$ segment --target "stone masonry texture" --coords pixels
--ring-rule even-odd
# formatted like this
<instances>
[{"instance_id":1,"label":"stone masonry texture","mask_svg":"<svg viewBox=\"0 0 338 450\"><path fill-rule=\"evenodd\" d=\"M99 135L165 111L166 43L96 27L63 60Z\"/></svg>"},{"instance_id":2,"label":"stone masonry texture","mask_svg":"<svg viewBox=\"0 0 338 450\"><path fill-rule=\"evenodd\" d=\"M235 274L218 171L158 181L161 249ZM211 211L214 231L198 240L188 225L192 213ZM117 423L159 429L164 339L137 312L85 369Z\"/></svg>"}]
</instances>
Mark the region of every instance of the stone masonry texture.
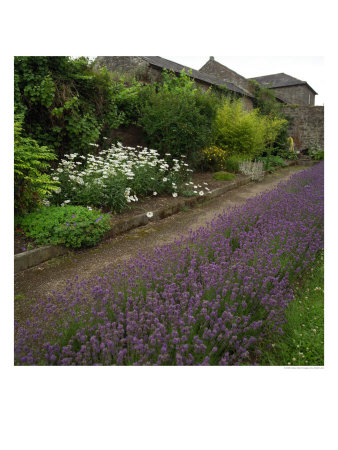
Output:
<instances>
[{"instance_id":1,"label":"stone masonry texture","mask_svg":"<svg viewBox=\"0 0 338 450\"><path fill-rule=\"evenodd\" d=\"M303 152L309 149L313 149L317 147L324 150L324 106L295 106L284 106L283 111L285 115L292 118L293 120L289 128L289 134L294 140L295 149Z\"/></svg>"},{"instance_id":2,"label":"stone masonry texture","mask_svg":"<svg viewBox=\"0 0 338 450\"><path fill-rule=\"evenodd\" d=\"M315 94L305 85L295 85L293 86L288 86L276 88L273 88L275 95L289 104L295 105L314 106L315 102Z\"/></svg>"},{"instance_id":3,"label":"stone masonry texture","mask_svg":"<svg viewBox=\"0 0 338 450\"><path fill-rule=\"evenodd\" d=\"M250 90L248 80L244 77L223 65L219 63L213 59L210 59L200 70L200 71L208 74L213 75L223 80L231 82L245 90Z\"/></svg>"}]
</instances>

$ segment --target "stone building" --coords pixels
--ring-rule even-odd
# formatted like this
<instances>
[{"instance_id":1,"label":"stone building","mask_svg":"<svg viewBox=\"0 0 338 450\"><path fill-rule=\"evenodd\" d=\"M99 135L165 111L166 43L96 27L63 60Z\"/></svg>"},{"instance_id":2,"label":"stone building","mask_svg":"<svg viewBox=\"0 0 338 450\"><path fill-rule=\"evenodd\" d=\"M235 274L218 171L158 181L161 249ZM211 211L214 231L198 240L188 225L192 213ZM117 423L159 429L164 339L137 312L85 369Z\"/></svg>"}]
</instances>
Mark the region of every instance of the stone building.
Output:
<instances>
[{"instance_id":1,"label":"stone building","mask_svg":"<svg viewBox=\"0 0 338 450\"><path fill-rule=\"evenodd\" d=\"M269 75L251 78L252 80L256 80L262 87L273 89L274 93L287 104L294 104L308 106L315 106L315 95L318 95L311 86L305 81L300 80L284 73L279 73L277 74Z\"/></svg>"},{"instance_id":2,"label":"stone building","mask_svg":"<svg viewBox=\"0 0 338 450\"><path fill-rule=\"evenodd\" d=\"M210 59L201 67L200 72L207 73L222 80L231 82L248 91L251 91L250 80L256 80L262 87L266 87L272 89L277 100L283 104L283 111L286 116L291 119L289 127L289 134L293 139L296 150L302 153L306 153L309 149L324 148L324 106L315 106L315 95L318 95L311 86L306 82L283 73L252 78L246 78L220 63L215 61L214 57L210 57Z\"/></svg>"},{"instance_id":3,"label":"stone building","mask_svg":"<svg viewBox=\"0 0 338 450\"><path fill-rule=\"evenodd\" d=\"M251 78L246 78L229 68L218 62L212 56L198 71L158 56L111 56L107 57L96 57L96 67L106 66L108 70L123 73L130 73L147 82L153 82L160 81L163 69L167 69L178 75L184 69L199 87L205 90L211 87L217 89L218 86L223 86L241 98L244 106L247 110L253 109L253 101L252 88L249 80L255 80L263 87L273 89L276 99L283 104L285 114L293 119L290 124L289 135L293 138L296 150L303 152L311 148L317 147L324 148L324 107L314 106L316 91L305 81L300 80L284 73L263 76Z\"/></svg>"},{"instance_id":4,"label":"stone building","mask_svg":"<svg viewBox=\"0 0 338 450\"><path fill-rule=\"evenodd\" d=\"M250 92L250 87L247 79L239 74L232 70L215 60L212 55L209 60L199 69L199 71L216 77L221 80L231 82L245 90Z\"/></svg>"},{"instance_id":5,"label":"stone building","mask_svg":"<svg viewBox=\"0 0 338 450\"><path fill-rule=\"evenodd\" d=\"M245 87L241 86L237 83L232 82L232 80L220 78L208 73L196 70L157 56L100 56L96 58L95 64L98 67L106 66L108 70L123 73L130 73L136 75L139 79L143 79L148 82L155 82L160 80L163 69L171 71L178 75L184 70L194 80L195 84L205 90L213 87L217 89L218 86L223 86L241 98L244 106L248 110L253 109L253 100L254 96Z\"/></svg>"}]
</instances>

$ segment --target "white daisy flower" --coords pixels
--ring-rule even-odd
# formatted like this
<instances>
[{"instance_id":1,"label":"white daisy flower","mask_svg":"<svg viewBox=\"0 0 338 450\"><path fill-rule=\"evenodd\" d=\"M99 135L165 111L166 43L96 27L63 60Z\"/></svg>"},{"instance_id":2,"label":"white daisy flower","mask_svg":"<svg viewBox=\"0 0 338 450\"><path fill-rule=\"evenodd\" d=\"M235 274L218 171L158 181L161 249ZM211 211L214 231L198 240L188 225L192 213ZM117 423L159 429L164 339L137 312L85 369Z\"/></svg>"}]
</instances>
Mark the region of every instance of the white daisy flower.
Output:
<instances>
[{"instance_id":1,"label":"white daisy flower","mask_svg":"<svg viewBox=\"0 0 338 450\"><path fill-rule=\"evenodd\" d=\"M146 214L148 218L152 218L153 216L153 212L150 211L146 213Z\"/></svg>"},{"instance_id":2,"label":"white daisy flower","mask_svg":"<svg viewBox=\"0 0 338 450\"><path fill-rule=\"evenodd\" d=\"M157 192L156 191L152 193L154 194L152 195L157 196Z\"/></svg>"},{"instance_id":3,"label":"white daisy flower","mask_svg":"<svg viewBox=\"0 0 338 450\"><path fill-rule=\"evenodd\" d=\"M203 190L202 192L201 190L199 193L200 196L203 196L204 194Z\"/></svg>"},{"instance_id":4,"label":"white daisy flower","mask_svg":"<svg viewBox=\"0 0 338 450\"><path fill-rule=\"evenodd\" d=\"M175 192L173 193L172 194L172 195L174 198L177 197L178 194Z\"/></svg>"}]
</instances>

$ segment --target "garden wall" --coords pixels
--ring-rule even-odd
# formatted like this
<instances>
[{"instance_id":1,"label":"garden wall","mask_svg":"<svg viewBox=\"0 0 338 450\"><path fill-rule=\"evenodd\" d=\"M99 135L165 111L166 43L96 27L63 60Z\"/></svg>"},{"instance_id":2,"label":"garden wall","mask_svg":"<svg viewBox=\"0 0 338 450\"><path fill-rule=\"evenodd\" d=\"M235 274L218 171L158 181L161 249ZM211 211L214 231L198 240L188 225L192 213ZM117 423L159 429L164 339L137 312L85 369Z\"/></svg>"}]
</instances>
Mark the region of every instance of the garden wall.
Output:
<instances>
[{"instance_id":1,"label":"garden wall","mask_svg":"<svg viewBox=\"0 0 338 450\"><path fill-rule=\"evenodd\" d=\"M291 117L293 121L289 128L289 135L294 139L295 150L303 152L311 148L314 149L317 145L320 149L324 149L324 106L305 106L292 105L288 106L284 106L283 111L285 115Z\"/></svg>"}]
</instances>

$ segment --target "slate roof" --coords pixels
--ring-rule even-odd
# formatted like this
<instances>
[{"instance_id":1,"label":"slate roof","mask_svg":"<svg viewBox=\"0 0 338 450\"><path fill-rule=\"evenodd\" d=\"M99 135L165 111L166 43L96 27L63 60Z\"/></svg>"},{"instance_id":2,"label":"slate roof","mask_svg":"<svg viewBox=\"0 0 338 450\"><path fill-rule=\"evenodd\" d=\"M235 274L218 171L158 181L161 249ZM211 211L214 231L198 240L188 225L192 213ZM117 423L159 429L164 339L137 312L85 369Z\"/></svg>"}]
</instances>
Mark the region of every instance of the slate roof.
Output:
<instances>
[{"instance_id":1,"label":"slate roof","mask_svg":"<svg viewBox=\"0 0 338 450\"><path fill-rule=\"evenodd\" d=\"M308 85L307 81L300 80L284 73L280 73L274 74L264 76L249 78L250 79L255 80L264 87L275 88L292 86L301 85L306 85L315 94L317 94L312 87Z\"/></svg>"},{"instance_id":2,"label":"slate roof","mask_svg":"<svg viewBox=\"0 0 338 450\"><path fill-rule=\"evenodd\" d=\"M232 83L219 79L216 77L182 65L158 56L142 56L141 58L148 62L150 64L159 68L166 69L174 72L179 74L184 68L186 72L191 71L191 77L197 80L199 80L211 85L219 85L224 86L228 89L232 91L251 98L255 97L249 92L237 86Z\"/></svg>"}]
</instances>

